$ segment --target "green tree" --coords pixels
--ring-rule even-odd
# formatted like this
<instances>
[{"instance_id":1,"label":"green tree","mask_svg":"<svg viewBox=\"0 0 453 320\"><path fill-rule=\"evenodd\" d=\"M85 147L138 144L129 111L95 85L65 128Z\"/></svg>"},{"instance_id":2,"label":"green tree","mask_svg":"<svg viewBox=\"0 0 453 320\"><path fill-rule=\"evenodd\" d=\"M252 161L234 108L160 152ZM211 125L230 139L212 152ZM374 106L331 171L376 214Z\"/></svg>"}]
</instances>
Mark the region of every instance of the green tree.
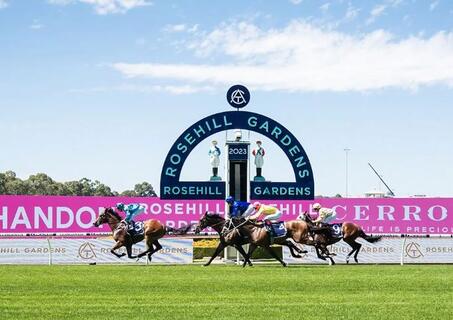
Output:
<instances>
[{"instance_id":1,"label":"green tree","mask_svg":"<svg viewBox=\"0 0 453 320\"><path fill-rule=\"evenodd\" d=\"M150 183L146 182L141 182L143 183L136 184L134 188L135 194L140 197L156 197L157 195L154 190L154 189Z\"/></svg>"}]
</instances>

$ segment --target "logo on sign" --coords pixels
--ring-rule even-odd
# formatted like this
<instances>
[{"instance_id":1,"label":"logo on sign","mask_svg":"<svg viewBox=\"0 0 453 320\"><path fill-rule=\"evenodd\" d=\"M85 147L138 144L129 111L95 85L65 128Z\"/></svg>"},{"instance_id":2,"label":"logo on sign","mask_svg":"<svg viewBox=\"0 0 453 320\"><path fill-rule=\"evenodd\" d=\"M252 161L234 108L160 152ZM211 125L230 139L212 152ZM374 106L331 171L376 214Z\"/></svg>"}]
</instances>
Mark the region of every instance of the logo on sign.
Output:
<instances>
[{"instance_id":1,"label":"logo on sign","mask_svg":"<svg viewBox=\"0 0 453 320\"><path fill-rule=\"evenodd\" d=\"M96 255L94 249L94 245L88 242L83 244L79 247L78 253L79 251L79 257L83 259L89 259L96 258Z\"/></svg>"},{"instance_id":2,"label":"logo on sign","mask_svg":"<svg viewBox=\"0 0 453 320\"><path fill-rule=\"evenodd\" d=\"M235 108L242 108L246 106L249 103L250 99L250 93L248 89L245 86L241 85L235 85L230 88L227 93L227 100L230 105Z\"/></svg>"},{"instance_id":3,"label":"logo on sign","mask_svg":"<svg viewBox=\"0 0 453 320\"><path fill-rule=\"evenodd\" d=\"M415 242L411 242L406 246L405 251L407 256L414 259L424 256L421 250L421 248L419 244Z\"/></svg>"}]
</instances>

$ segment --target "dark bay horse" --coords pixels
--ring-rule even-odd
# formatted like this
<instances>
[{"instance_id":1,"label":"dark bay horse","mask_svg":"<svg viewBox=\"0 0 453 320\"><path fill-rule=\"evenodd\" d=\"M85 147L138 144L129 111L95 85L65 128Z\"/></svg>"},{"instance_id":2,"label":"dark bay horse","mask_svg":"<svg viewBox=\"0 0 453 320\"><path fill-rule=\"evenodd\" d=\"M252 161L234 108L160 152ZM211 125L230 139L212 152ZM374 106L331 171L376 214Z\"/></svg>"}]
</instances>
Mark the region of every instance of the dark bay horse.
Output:
<instances>
[{"instance_id":1,"label":"dark bay horse","mask_svg":"<svg viewBox=\"0 0 453 320\"><path fill-rule=\"evenodd\" d=\"M346 263L349 263L349 260L352 254L354 254L354 259L357 264L358 262L358 254L362 246L362 245L355 240L360 237L371 243L377 242L381 240L382 236L370 236L365 233L360 226L354 223L350 222L344 222L341 227L342 235L341 237L331 237L330 232L327 228L323 231L314 233L314 242L317 253L319 258L325 260L325 257L329 258L332 264L336 264L335 263L330 254L327 248L327 246L334 244L342 240L348 244L352 247L352 251L350 251L346 258ZM299 217L304 221L312 228L314 225L311 217L306 211ZM322 257L319 253L319 249L327 256Z\"/></svg>"},{"instance_id":2,"label":"dark bay horse","mask_svg":"<svg viewBox=\"0 0 453 320\"><path fill-rule=\"evenodd\" d=\"M254 223L250 221L240 221L234 222L231 229L225 229L227 220L219 215L206 212L202 217L198 226L196 232L201 230L207 227L211 227L219 233L221 241L214 254L206 265L209 265L212 261L226 246L231 245L235 246L245 259L243 265L244 267L247 263L252 264L248 261L257 246L261 247L284 266L287 264L280 259L270 247L272 243L269 235L266 229L260 224ZM297 243L304 244L312 244L309 235L307 223L301 220L289 221L284 223L287 231L286 237L276 238L273 243L288 246L292 255L297 258L303 257L295 253L305 253L293 243L290 239ZM241 244L251 243L248 254L238 249L242 249Z\"/></svg>"},{"instance_id":3,"label":"dark bay horse","mask_svg":"<svg viewBox=\"0 0 453 320\"><path fill-rule=\"evenodd\" d=\"M127 252L128 258L141 258L146 254L150 262L152 254L162 249L162 247L158 240L167 234L174 235L181 235L186 233L191 227L191 225L178 229L174 229L163 225L157 220L152 219L144 221L144 233L131 236L128 232L128 228L127 224L122 222L121 216L112 208L105 208L93 225L97 227L105 223L107 223L111 229L113 238L116 242L110 251L113 254L119 258L123 257L126 253L119 254L114 251L124 246ZM138 254L137 256L132 256L132 245L143 240L145 239L147 250Z\"/></svg>"}]
</instances>

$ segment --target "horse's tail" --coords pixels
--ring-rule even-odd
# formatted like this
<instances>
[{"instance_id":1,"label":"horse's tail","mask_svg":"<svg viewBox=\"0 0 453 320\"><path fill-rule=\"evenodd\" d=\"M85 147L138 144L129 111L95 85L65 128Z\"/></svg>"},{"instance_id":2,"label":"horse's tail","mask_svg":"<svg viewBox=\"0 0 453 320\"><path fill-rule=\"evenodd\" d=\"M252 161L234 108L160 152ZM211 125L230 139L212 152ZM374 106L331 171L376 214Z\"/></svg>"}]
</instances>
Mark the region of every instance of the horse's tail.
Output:
<instances>
[{"instance_id":1,"label":"horse's tail","mask_svg":"<svg viewBox=\"0 0 453 320\"><path fill-rule=\"evenodd\" d=\"M382 236L370 236L366 234L365 233L362 229L360 235L360 237L361 237L367 241L371 243L374 243L380 241L382 238Z\"/></svg>"},{"instance_id":2,"label":"horse's tail","mask_svg":"<svg viewBox=\"0 0 453 320\"><path fill-rule=\"evenodd\" d=\"M168 226L166 226L166 234L171 235L184 235L192 228L193 224L187 224L189 225L179 228L176 229Z\"/></svg>"}]
</instances>

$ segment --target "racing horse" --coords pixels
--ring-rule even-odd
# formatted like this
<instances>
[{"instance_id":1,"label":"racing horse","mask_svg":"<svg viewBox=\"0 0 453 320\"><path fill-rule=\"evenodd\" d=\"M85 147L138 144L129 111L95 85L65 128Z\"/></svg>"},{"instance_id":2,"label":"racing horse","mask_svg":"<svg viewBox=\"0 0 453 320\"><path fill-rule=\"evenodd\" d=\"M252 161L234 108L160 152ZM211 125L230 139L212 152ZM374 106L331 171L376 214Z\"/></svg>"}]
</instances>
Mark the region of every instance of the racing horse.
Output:
<instances>
[{"instance_id":1,"label":"racing horse","mask_svg":"<svg viewBox=\"0 0 453 320\"><path fill-rule=\"evenodd\" d=\"M190 229L192 225L187 226L179 229L174 229L163 225L157 220L152 219L144 221L143 224L144 232L133 236L128 233L128 227L126 223L122 221L121 216L112 208L109 207L104 209L97 219L93 224L96 228L105 223L108 224L112 232L113 239L116 241L115 245L111 248L110 252L119 258L124 257L126 253L117 254L116 250L124 246L130 259L141 258L146 254L150 262L152 258L152 254L162 249L162 247L158 240L167 235L181 235L186 233ZM147 248L147 250L138 254L137 256L132 255L132 245L142 241L144 238Z\"/></svg>"},{"instance_id":2,"label":"racing horse","mask_svg":"<svg viewBox=\"0 0 453 320\"><path fill-rule=\"evenodd\" d=\"M331 236L330 224L326 227L316 228L320 231L313 231L314 244L318 257L326 261L325 257L329 258L332 264L336 264L328 250L327 246L334 244L342 240L351 246L352 250L348 254L346 258L346 263L349 263L350 258L354 253L354 259L357 264L358 262L358 255L362 246L363 245L355 240L360 237L371 243L375 243L381 240L382 236L371 236L366 234L359 225L351 222L346 222L339 224L335 224L332 226L338 226L336 231L342 231L338 236ZM300 217L300 219L308 224L311 230L315 227L311 217L308 212L304 212ZM319 250L321 250L325 255L324 257L320 255Z\"/></svg>"},{"instance_id":3,"label":"racing horse","mask_svg":"<svg viewBox=\"0 0 453 320\"><path fill-rule=\"evenodd\" d=\"M219 235L220 242L216 249L214 253L208 262L203 265L208 267L214 259L222 252L222 250L228 246L234 246L244 258L245 263L247 263L251 266L253 265L249 257L241 245L249 243L244 239L238 237L230 238L228 242L225 240L223 231L226 224L226 220L222 217L220 215L207 212L205 213L200 220L199 223L195 229L195 234L199 234L203 230L208 227L210 227L216 231Z\"/></svg>"},{"instance_id":4,"label":"racing horse","mask_svg":"<svg viewBox=\"0 0 453 320\"><path fill-rule=\"evenodd\" d=\"M257 245L261 247L284 266L287 264L280 259L270 247L271 241L268 233L262 225L248 221L240 220L232 223L231 228L225 219L218 214L206 212L202 217L195 231L197 233L207 227L211 227L219 233L221 241L215 252L211 258L205 265L209 265L212 261L226 246L231 245L235 246L244 257L243 268L248 262L251 266L250 258ZM286 237L276 238L273 243L288 246L293 257L301 258L300 253L307 253L295 245L290 239L297 243L315 245L309 238L308 226L307 223L301 220L284 222L287 232ZM246 254L240 245L250 243L248 255Z\"/></svg>"}]
</instances>

